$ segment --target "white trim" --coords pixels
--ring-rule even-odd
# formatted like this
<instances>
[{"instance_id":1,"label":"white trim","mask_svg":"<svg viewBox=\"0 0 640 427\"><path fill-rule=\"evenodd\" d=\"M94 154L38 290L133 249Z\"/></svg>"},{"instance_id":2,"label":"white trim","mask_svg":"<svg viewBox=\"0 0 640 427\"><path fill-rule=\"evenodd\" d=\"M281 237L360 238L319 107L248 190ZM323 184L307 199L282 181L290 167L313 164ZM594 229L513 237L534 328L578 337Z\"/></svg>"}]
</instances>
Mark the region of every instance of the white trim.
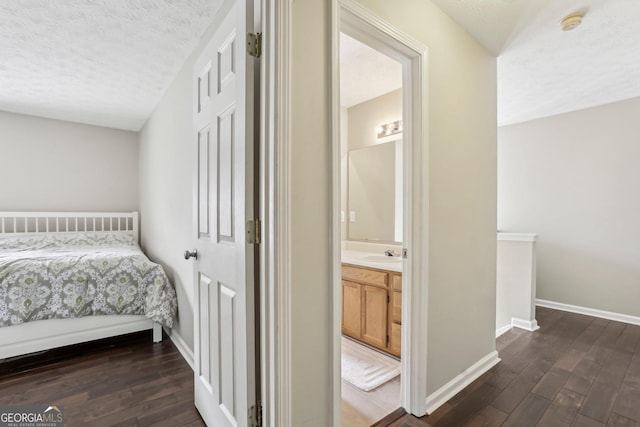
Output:
<instances>
[{"instance_id":1,"label":"white trim","mask_svg":"<svg viewBox=\"0 0 640 427\"><path fill-rule=\"evenodd\" d=\"M509 324L502 327L496 329L496 338L500 337L502 335L512 329L513 325Z\"/></svg>"},{"instance_id":2,"label":"white trim","mask_svg":"<svg viewBox=\"0 0 640 427\"><path fill-rule=\"evenodd\" d=\"M504 326L496 329L496 339L514 327L528 331L533 332L539 329L539 327L536 319L530 320L521 319L517 318L512 318L511 323Z\"/></svg>"},{"instance_id":3,"label":"white trim","mask_svg":"<svg viewBox=\"0 0 640 427\"><path fill-rule=\"evenodd\" d=\"M427 53L428 49L422 44L408 35L374 14L372 11L361 4L356 0L339 0L340 7L360 20L364 23L373 27L403 45L413 53L422 54ZM408 124L403 122L404 131L406 132ZM396 55L391 52L391 56L397 56L397 52Z\"/></svg>"},{"instance_id":4,"label":"white trim","mask_svg":"<svg viewBox=\"0 0 640 427\"><path fill-rule=\"evenodd\" d=\"M266 425L273 425L273 401L275 397L273 368L274 353L272 327L273 298L270 286L273 282L271 279L273 246L273 237L270 218L273 209L272 194L269 190L272 164L271 153L271 146L261 141L270 141L272 135L274 118L271 101L274 87L273 80L273 34L270 26L274 12L273 3L268 0L260 0L260 8L263 12L261 16L262 49L263 53L260 63L260 84L259 151L259 169L257 193L259 200L259 216L263 225L262 245L258 246L259 256L259 283L266 284L259 292L260 296L258 301L260 312L259 322L260 346L260 394L263 406L263 417Z\"/></svg>"},{"instance_id":5,"label":"white trim","mask_svg":"<svg viewBox=\"0 0 640 427\"><path fill-rule=\"evenodd\" d=\"M194 355L193 351L187 344L184 340L174 329L164 328L165 331L170 339L176 347L186 362L187 362L193 371L194 368Z\"/></svg>"},{"instance_id":6,"label":"white trim","mask_svg":"<svg viewBox=\"0 0 640 427\"><path fill-rule=\"evenodd\" d=\"M265 132L265 144L270 152L267 191L273 209L267 221L267 231L272 256L265 260L272 272L265 280L265 293L272 299L269 323L269 338L273 356L270 362L270 386L273 391L273 396L267 396L267 411L266 425L285 427L291 427L292 419L292 368L291 364L292 348L292 314L291 299L292 293L291 278L292 274L291 257L291 190L290 183L292 142L291 137L291 51L292 5L290 0L275 0L269 3L272 22L271 29L272 36L269 40L265 57L272 62L273 69L272 84L274 90L270 93L269 98L262 101L273 116L273 130Z\"/></svg>"},{"instance_id":7,"label":"white trim","mask_svg":"<svg viewBox=\"0 0 640 427\"><path fill-rule=\"evenodd\" d=\"M431 414L450 399L490 369L501 361L497 351L493 351L479 360L460 374L436 391L428 396L426 400L427 413Z\"/></svg>"},{"instance_id":8,"label":"white trim","mask_svg":"<svg viewBox=\"0 0 640 427\"><path fill-rule=\"evenodd\" d=\"M539 328L538 324L536 319L530 320L521 319L517 318L512 318L511 322L512 326L532 332L538 330Z\"/></svg>"},{"instance_id":9,"label":"white trim","mask_svg":"<svg viewBox=\"0 0 640 427\"><path fill-rule=\"evenodd\" d=\"M427 366L427 339L428 275L429 173L428 58L429 53L426 47L383 20L354 0L332 0L332 19L340 23L332 22L332 53L333 77L332 98L333 142L332 146L334 166L340 152L337 124L339 123L339 101L337 80L339 63L337 48L340 30L403 64L403 112L404 195L403 217L404 229L403 242L409 253L409 258L403 261L402 370L401 378L402 406L410 413L419 416L426 414ZM341 303L340 286L340 261L336 247L335 240L339 234L339 201L340 189L339 180L334 174L332 192L333 205L331 209L333 248L332 266L333 290L333 330L334 361L338 355L335 342L339 337ZM339 414L337 396L333 396L334 421ZM334 362L333 378L335 391L340 378Z\"/></svg>"},{"instance_id":10,"label":"white trim","mask_svg":"<svg viewBox=\"0 0 640 427\"><path fill-rule=\"evenodd\" d=\"M331 1L330 7L331 21L330 55L332 64L330 77L331 97L330 103L331 111L331 183L330 204L331 232L330 247L332 258L330 258L331 266L331 312L330 369L332 381L330 385L331 389L330 411L332 415L331 426L342 426L342 392L341 325L342 321L341 248L342 244L340 215L341 205L341 140L340 75L339 71L340 63L340 6L337 1Z\"/></svg>"},{"instance_id":11,"label":"white trim","mask_svg":"<svg viewBox=\"0 0 640 427\"><path fill-rule=\"evenodd\" d=\"M538 306L585 315L636 325L640 325L640 317L590 308L562 303L540 299L536 299L536 305Z\"/></svg>"},{"instance_id":12,"label":"white trim","mask_svg":"<svg viewBox=\"0 0 640 427\"><path fill-rule=\"evenodd\" d=\"M497 232L497 241L514 241L531 242L535 242L537 239L537 234L527 233L515 233Z\"/></svg>"},{"instance_id":13,"label":"white trim","mask_svg":"<svg viewBox=\"0 0 640 427\"><path fill-rule=\"evenodd\" d=\"M281 340L283 326L279 321L281 315L288 320L289 306L277 299L279 292L276 279L277 270L276 239L276 193L275 189L276 173L276 107L277 97L276 86L280 84L277 73L278 61L276 47L288 30L288 24L279 28L275 21L281 17L280 13L288 14L288 3L283 5L277 0L262 0L261 5L262 10L261 19L263 39L260 80L260 129L261 141L265 142L260 144L259 208L263 226L263 241L259 247L260 281L263 285L260 291L260 333L261 399L263 406L263 421L265 426L288 425L289 400L279 398L279 393L289 396L289 373L279 373L290 366L281 367L281 359L288 360L288 344L282 351L279 346L281 342L291 340L288 336ZM282 112L289 108L281 105ZM289 113L283 113L284 118ZM280 129L280 133L287 131Z\"/></svg>"}]
</instances>

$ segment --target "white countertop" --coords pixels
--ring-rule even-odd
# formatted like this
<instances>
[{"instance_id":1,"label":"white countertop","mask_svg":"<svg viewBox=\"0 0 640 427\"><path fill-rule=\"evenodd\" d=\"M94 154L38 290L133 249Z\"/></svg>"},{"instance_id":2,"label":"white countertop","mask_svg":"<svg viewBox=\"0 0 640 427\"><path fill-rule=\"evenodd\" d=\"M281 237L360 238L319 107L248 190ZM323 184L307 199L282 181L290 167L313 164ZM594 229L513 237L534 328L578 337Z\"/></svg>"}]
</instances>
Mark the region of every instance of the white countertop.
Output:
<instances>
[{"instance_id":1,"label":"white countertop","mask_svg":"<svg viewBox=\"0 0 640 427\"><path fill-rule=\"evenodd\" d=\"M378 253L376 252L369 252L353 250L342 250L341 257L341 261L344 263L379 269L397 272L402 272L402 257L386 257L383 252Z\"/></svg>"}]
</instances>

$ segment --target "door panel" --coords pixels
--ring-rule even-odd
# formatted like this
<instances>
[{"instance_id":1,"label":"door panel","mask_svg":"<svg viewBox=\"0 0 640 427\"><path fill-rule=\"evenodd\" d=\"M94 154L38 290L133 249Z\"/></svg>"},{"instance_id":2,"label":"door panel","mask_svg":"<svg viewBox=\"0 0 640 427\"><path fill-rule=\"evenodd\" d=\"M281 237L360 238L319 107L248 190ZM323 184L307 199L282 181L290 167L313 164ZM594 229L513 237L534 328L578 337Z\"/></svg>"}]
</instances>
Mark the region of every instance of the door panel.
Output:
<instances>
[{"instance_id":1,"label":"door panel","mask_svg":"<svg viewBox=\"0 0 640 427\"><path fill-rule=\"evenodd\" d=\"M199 331L196 334L203 337L209 337L211 333L211 324L210 317L211 313L208 307L211 307L210 296L210 292L211 279L201 274L198 286L197 300L199 304L200 320L198 324ZM211 376L212 372L211 365L211 348L207 345L202 345L199 350L198 365L196 369L200 372L200 379L209 391L213 388L212 384L214 382Z\"/></svg>"},{"instance_id":2,"label":"door panel","mask_svg":"<svg viewBox=\"0 0 640 427\"><path fill-rule=\"evenodd\" d=\"M230 107L217 117L218 127L216 146L217 150L217 182L218 186L217 191L218 199L217 203L218 233L218 241L234 242L233 229L233 219L234 213L233 194L233 158L234 136L233 129L235 112L232 105Z\"/></svg>"},{"instance_id":3,"label":"door panel","mask_svg":"<svg viewBox=\"0 0 640 427\"><path fill-rule=\"evenodd\" d=\"M206 127L198 132L198 220L198 229L199 237L207 237L209 234L209 225L210 221L209 210L209 194L210 152L210 128Z\"/></svg>"},{"instance_id":4,"label":"door panel","mask_svg":"<svg viewBox=\"0 0 640 427\"><path fill-rule=\"evenodd\" d=\"M373 286L362 285L362 340L370 344L385 349L387 345L386 339L387 333L387 313L388 309L387 296L387 289Z\"/></svg>"},{"instance_id":5,"label":"door panel","mask_svg":"<svg viewBox=\"0 0 640 427\"><path fill-rule=\"evenodd\" d=\"M237 367L234 364L235 355L234 352L234 319L233 317L235 292L219 282L219 295L218 299L219 303L218 309L219 317L218 340L219 344L220 362L218 368L220 375L219 387L220 405L226 412L234 418L236 417L234 373Z\"/></svg>"},{"instance_id":6,"label":"door panel","mask_svg":"<svg viewBox=\"0 0 640 427\"><path fill-rule=\"evenodd\" d=\"M362 302L361 293L361 285L359 284L346 281L342 281L343 303L342 318L343 316L342 331L343 333L357 339L361 339L361 327L362 315L361 306Z\"/></svg>"},{"instance_id":7,"label":"door panel","mask_svg":"<svg viewBox=\"0 0 640 427\"><path fill-rule=\"evenodd\" d=\"M254 288L254 247L246 243L244 237L246 220L253 219L254 205L253 142L254 128L254 60L246 55L244 49L247 31L252 31L253 16L252 3L237 1L229 9L206 48L196 61L193 74L194 112L194 139L197 155L194 177L194 227L198 257L194 263L195 293L195 403L207 425L218 427L244 427L248 425L248 410L256 401L256 384Z\"/></svg>"}]
</instances>

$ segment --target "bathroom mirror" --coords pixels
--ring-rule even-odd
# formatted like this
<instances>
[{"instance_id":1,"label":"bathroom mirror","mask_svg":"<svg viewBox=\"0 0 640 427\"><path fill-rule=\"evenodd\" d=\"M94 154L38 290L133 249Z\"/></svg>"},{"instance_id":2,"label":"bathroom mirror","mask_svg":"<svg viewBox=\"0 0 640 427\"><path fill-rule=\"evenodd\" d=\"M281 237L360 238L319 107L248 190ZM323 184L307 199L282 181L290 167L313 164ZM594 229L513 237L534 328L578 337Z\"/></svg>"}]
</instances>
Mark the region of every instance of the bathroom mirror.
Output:
<instances>
[{"instance_id":1,"label":"bathroom mirror","mask_svg":"<svg viewBox=\"0 0 640 427\"><path fill-rule=\"evenodd\" d=\"M402 140L396 140L349 151L348 158L348 188L346 220L348 224L347 229L347 239L352 240L358 240L388 242L402 242Z\"/></svg>"}]
</instances>

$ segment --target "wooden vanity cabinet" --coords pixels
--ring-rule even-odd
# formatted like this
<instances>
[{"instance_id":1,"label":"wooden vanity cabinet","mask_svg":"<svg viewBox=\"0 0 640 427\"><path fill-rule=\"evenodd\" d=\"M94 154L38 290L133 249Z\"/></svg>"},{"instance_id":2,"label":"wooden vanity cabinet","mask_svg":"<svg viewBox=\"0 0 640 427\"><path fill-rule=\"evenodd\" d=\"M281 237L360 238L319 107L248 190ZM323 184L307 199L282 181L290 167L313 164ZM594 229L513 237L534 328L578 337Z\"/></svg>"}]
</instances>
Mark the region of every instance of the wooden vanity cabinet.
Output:
<instances>
[{"instance_id":1,"label":"wooden vanity cabinet","mask_svg":"<svg viewBox=\"0 0 640 427\"><path fill-rule=\"evenodd\" d=\"M402 284L401 273L393 272L365 267L343 264L342 269L342 295L343 299L342 316L342 333L396 356L400 356L401 320L401 296Z\"/></svg>"}]
</instances>

